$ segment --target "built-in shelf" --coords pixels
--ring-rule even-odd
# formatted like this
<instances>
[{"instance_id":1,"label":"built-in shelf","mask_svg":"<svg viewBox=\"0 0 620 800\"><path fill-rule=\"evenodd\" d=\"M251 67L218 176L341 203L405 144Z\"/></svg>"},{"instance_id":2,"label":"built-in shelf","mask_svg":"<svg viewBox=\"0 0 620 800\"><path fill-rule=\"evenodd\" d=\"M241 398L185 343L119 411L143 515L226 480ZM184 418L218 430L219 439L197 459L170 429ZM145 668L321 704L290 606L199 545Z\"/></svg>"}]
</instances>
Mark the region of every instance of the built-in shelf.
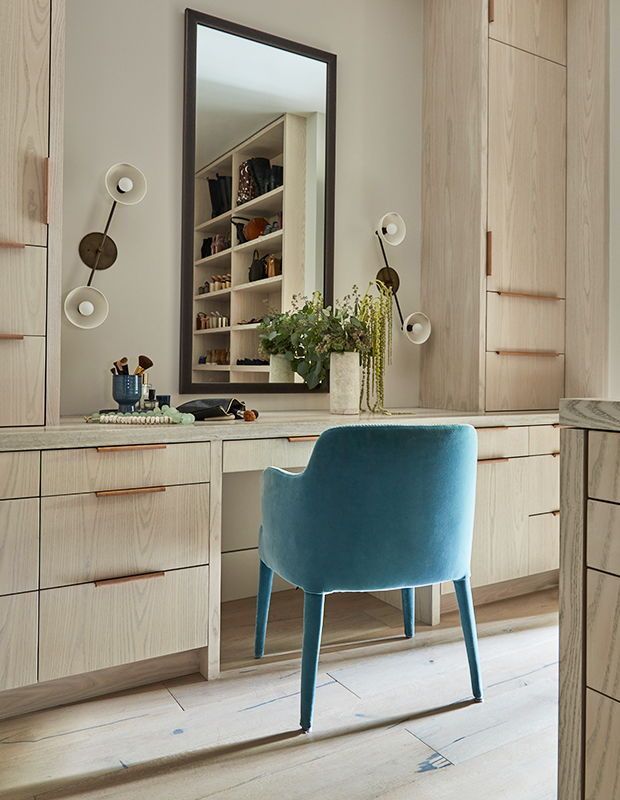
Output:
<instances>
[{"instance_id":1,"label":"built-in shelf","mask_svg":"<svg viewBox=\"0 0 620 800\"><path fill-rule=\"evenodd\" d=\"M230 367L231 371L247 372L268 373L270 368L269 365L234 365Z\"/></svg>"},{"instance_id":2,"label":"built-in shelf","mask_svg":"<svg viewBox=\"0 0 620 800\"><path fill-rule=\"evenodd\" d=\"M218 327L210 328L199 330L194 330L194 335L213 334L231 332L231 326L227 326L225 327Z\"/></svg>"},{"instance_id":3,"label":"built-in shelf","mask_svg":"<svg viewBox=\"0 0 620 800\"><path fill-rule=\"evenodd\" d=\"M202 232L222 230L227 231L233 211L229 210L221 214L206 221L201 223L195 227L195 232Z\"/></svg>"},{"instance_id":4,"label":"built-in shelf","mask_svg":"<svg viewBox=\"0 0 620 800\"><path fill-rule=\"evenodd\" d=\"M256 330L259 326L260 323L250 323L248 324L237 324L232 326L230 330L237 331L245 331Z\"/></svg>"},{"instance_id":5,"label":"built-in shelf","mask_svg":"<svg viewBox=\"0 0 620 800\"><path fill-rule=\"evenodd\" d=\"M233 290L238 292L253 291L259 293L267 293L272 292L280 286L282 282L282 275L246 283L233 287Z\"/></svg>"},{"instance_id":6,"label":"built-in shelf","mask_svg":"<svg viewBox=\"0 0 620 800\"><path fill-rule=\"evenodd\" d=\"M200 300L212 298L216 298L228 295L232 292L230 287L224 289L213 291L201 293L194 295L193 300Z\"/></svg>"},{"instance_id":7,"label":"built-in shelf","mask_svg":"<svg viewBox=\"0 0 620 800\"><path fill-rule=\"evenodd\" d=\"M214 371L229 372L231 368L230 365L204 364L197 364L199 365L194 365L193 370L196 371Z\"/></svg>"},{"instance_id":8,"label":"built-in shelf","mask_svg":"<svg viewBox=\"0 0 620 800\"><path fill-rule=\"evenodd\" d=\"M268 243L271 245L271 243L282 239L283 234L283 230L281 229L262 236L242 244L236 245L232 248L234 252L239 252L248 250L259 249Z\"/></svg>"},{"instance_id":9,"label":"built-in shelf","mask_svg":"<svg viewBox=\"0 0 620 800\"><path fill-rule=\"evenodd\" d=\"M254 216L270 216L282 211L282 202L284 187L280 186L247 202L235 207L234 212L235 215L244 214L251 211Z\"/></svg>"},{"instance_id":10,"label":"built-in shelf","mask_svg":"<svg viewBox=\"0 0 620 800\"><path fill-rule=\"evenodd\" d=\"M221 260L225 260L229 259L232 252L232 248L227 248L227 249L206 257L198 260L194 262L194 267L209 265Z\"/></svg>"}]
</instances>

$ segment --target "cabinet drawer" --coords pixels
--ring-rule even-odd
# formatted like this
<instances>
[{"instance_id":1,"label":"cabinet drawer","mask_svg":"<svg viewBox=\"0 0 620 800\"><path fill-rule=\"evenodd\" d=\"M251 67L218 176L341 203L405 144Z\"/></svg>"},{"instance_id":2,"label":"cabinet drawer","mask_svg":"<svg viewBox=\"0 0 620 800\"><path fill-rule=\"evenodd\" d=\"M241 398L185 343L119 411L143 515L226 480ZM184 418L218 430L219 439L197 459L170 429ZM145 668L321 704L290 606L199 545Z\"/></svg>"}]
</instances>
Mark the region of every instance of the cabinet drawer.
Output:
<instances>
[{"instance_id":1,"label":"cabinet drawer","mask_svg":"<svg viewBox=\"0 0 620 800\"><path fill-rule=\"evenodd\" d=\"M540 426L531 426L529 429L529 454L534 455L551 454L560 452L560 429L559 425L542 425Z\"/></svg>"},{"instance_id":2,"label":"cabinet drawer","mask_svg":"<svg viewBox=\"0 0 620 800\"><path fill-rule=\"evenodd\" d=\"M17 594L0 598L0 690L9 689L32 684L37 681L37 629L38 625L37 614L37 592Z\"/></svg>"},{"instance_id":3,"label":"cabinet drawer","mask_svg":"<svg viewBox=\"0 0 620 800\"><path fill-rule=\"evenodd\" d=\"M0 248L0 280L3 288L0 294L0 325L3 330L17 332L27 335L44 336L46 327L47 249L40 247L10 248Z\"/></svg>"},{"instance_id":4,"label":"cabinet drawer","mask_svg":"<svg viewBox=\"0 0 620 800\"><path fill-rule=\"evenodd\" d=\"M0 403L0 427L21 426L36 426L44 424L44 404L45 338L28 336L21 339L11 339L1 338L4 331L0 330Z\"/></svg>"},{"instance_id":5,"label":"cabinet drawer","mask_svg":"<svg viewBox=\"0 0 620 800\"><path fill-rule=\"evenodd\" d=\"M564 300L554 300L507 295L487 292L487 350L543 350L564 353Z\"/></svg>"},{"instance_id":6,"label":"cabinet drawer","mask_svg":"<svg viewBox=\"0 0 620 800\"><path fill-rule=\"evenodd\" d=\"M545 513L529 517L528 526L528 573L531 575L559 569L559 552L560 518L558 513Z\"/></svg>"},{"instance_id":7,"label":"cabinet drawer","mask_svg":"<svg viewBox=\"0 0 620 800\"><path fill-rule=\"evenodd\" d=\"M587 566L612 573L620 576L620 506L607 503L589 500L587 508Z\"/></svg>"},{"instance_id":8,"label":"cabinet drawer","mask_svg":"<svg viewBox=\"0 0 620 800\"><path fill-rule=\"evenodd\" d=\"M305 467L309 460L317 438L312 436L253 440L245 440L224 442L223 449L223 472L237 472L263 470L270 466L277 466L283 468L294 468Z\"/></svg>"},{"instance_id":9,"label":"cabinet drawer","mask_svg":"<svg viewBox=\"0 0 620 800\"><path fill-rule=\"evenodd\" d=\"M527 459L528 471L528 496L524 499L525 513L529 515L542 514L559 510L560 506L560 456L544 455L542 456L532 456Z\"/></svg>"},{"instance_id":10,"label":"cabinet drawer","mask_svg":"<svg viewBox=\"0 0 620 800\"><path fill-rule=\"evenodd\" d=\"M14 452L0 453L0 499L9 499L23 497L36 497L39 493L40 454L37 450L33 452Z\"/></svg>"},{"instance_id":11,"label":"cabinet drawer","mask_svg":"<svg viewBox=\"0 0 620 800\"><path fill-rule=\"evenodd\" d=\"M497 354L496 352L486 352L486 411L546 410L557 409L564 392L564 355L545 356Z\"/></svg>"},{"instance_id":12,"label":"cabinet drawer","mask_svg":"<svg viewBox=\"0 0 620 800\"><path fill-rule=\"evenodd\" d=\"M43 590L40 599L41 629L39 656L39 681L45 681L201 647L207 645L207 622L208 566L203 566L165 573L156 573L122 580Z\"/></svg>"},{"instance_id":13,"label":"cabinet drawer","mask_svg":"<svg viewBox=\"0 0 620 800\"><path fill-rule=\"evenodd\" d=\"M95 580L203 564L208 563L209 507L209 484L190 485L129 490L127 494L92 494L45 497L41 501L41 586L45 588Z\"/></svg>"},{"instance_id":14,"label":"cabinet drawer","mask_svg":"<svg viewBox=\"0 0 620 800\"><path fill-rule=\"evenodd\" d=\"M43 496L160 485L170 485L205 482L209 481L210 465L210 443L175 444L135 445L48 451L42 453L41 483Z\"/></svg>"},{"instance_id":15,"label":"cabinet drawer","mask_svg":"<svg viewBox=\"0 0 620 800\"><path fill-rule=\"evenodd\" d=\"M39 500L33 498L0 501L0 595L31 591L38 589L39 531Z\"/></svg>"},{"instance_id":16,"label":"cabinet drawer","mask_svg":"<svg viewBox=\"0 0 620 800\"><path fill-rule=\"evenodd\" d=\"M614 576L588 569L587 574L587 613L586 682L589 687L620 701L620 578Z\"/></svg>"},{"instance_id":17,"label":"cabinet drawer","mask_svg":"<svg viewBox=\"0 0 620 800\"><path fill-rule=\"evenodd\" d=\"M617 797L617 788L620 783L620 703L587 689L586 694L585 765L585 800L612 800Z\"/></svg>"},{"instance_id":18,"label":"cabinet drawer","mask_svg":"<svg viewBox=\"0 0 620 800\"><path fill-rule=\"evenodd\" d=\"M620 502L620 434L592 431L588 435L588 493L593 498L615 502Z\"/></svg>"},{"instance_id":19,"label":"cabinet drawer","mask_svg":"<svg viewBox=\"0 0 620 800\"><path fill-rule=\"evenodd\" d=\"M499 427L477 429L478 443L478 459L487 459L505 457L524 456L528 455L528 432L527 427L514 427L503 426Z\"/></svg>"}]
</instances>

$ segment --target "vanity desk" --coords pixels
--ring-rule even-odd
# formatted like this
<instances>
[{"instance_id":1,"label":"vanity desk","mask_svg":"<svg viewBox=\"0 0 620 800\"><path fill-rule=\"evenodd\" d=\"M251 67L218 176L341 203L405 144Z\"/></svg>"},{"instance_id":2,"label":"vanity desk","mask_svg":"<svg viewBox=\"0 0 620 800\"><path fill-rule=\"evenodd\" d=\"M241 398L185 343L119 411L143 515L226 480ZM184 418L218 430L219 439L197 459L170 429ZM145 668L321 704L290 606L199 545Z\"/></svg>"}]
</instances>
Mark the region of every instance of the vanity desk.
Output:
<instances>
[{"instance_id":1,"label":"vanity desk","mask_svg":"<svg viewBox=\"0 0 620 800\"><path fill-rule=\"evenodd\" d=\"M74 418L43 428L6 428L0 436L0 718L195 671L212 680L220 673L221 574L227 558L222 535L223 485L228 475L262 471L265 467L304 468L319 434L330 427L355 423L420 424L469 423L477 427L479 440L478 494L472 566L473 591L479 602L547 586L557 580L559 520L559 433L557 413L467 414L414 409L391 416L336 417L324 412L267 412L252 424L241 421L148 427L90 424ZM417 611L420 621L437 624L441 611L456 607L450 587L433 586L417 590ZM257 526L247 534L253 546L244 548L244 562L254 576L257 559ZM389 592L380 597L393 602Z\"/></svg>"}]
</instances>

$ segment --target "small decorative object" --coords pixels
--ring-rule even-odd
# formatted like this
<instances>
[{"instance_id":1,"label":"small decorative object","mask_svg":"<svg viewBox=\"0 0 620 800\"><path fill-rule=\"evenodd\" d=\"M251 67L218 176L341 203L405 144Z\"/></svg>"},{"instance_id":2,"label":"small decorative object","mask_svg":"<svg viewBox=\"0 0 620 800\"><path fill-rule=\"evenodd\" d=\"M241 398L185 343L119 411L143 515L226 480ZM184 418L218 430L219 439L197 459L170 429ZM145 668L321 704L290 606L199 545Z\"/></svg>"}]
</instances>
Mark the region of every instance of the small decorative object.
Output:
<instances>
[{"instance_id":1,"label":"small decorative object","mask_svg":"<svg viewBox=\"0 0 620 800\"><path fill-rule=\"evenodd\" d=\"M142 379L141 375L132 375L120 374L118 375L113 375L112 386L112 394L114 399L118 404L120 413L130 413L134 411L136 404L140 400L142 392Z\"/></svg>"},{"instance_id":2,"label":"small decorative object","mask_svg":"<svg viewBox=\"0 0 620 800\"><path fill-rule=\"evenodd\" d=\"M278 276L282 274L282 260L275 255L271 254L266 256L264 261L266 268L266 278L272 278Z\"/></svg>"},{"instance_id":3,"label":"small decorative object","mask_svg":"<svg viewBox=\"0 0 620 800\"><path fill-rule=\"evenodd\" d=\"M90 423L111 424L150 425L173 424L179 424L188 425L194 423L195 417L190 413L183 413L177 409L164 404L161 408L157 408L144 412L120 413L110 412L96 413L89 416L85 417L85 421Z\"/></svg>"},{"instance_id":4,"label":"small decorative object","mask_svg":"<svg viewBox=\"0 0 620 800\"><path fill-rule=\"evenodd\" d=\"M348 351L344 352L331 352L330 357L330 414L344 414L348 415L359 414L360 408L361 382L360 359L360 353L356 351Z\"/></svg>"},{"instance_id":5,"label":"small decorative object","mask_svg":"<svg viewBox=\"0 0 620 800\"><path fill-rule=\"evenodd\" d=\"M256 421L257 417L255 411L251 410L248 410L244 411L243 416L244 421L248 422L252 422Z\"/></svg>"},{"instance_id":6,"label":"small decorative object","mask_svg":"<svg viewBox=\"0 0 620 800\"><path fill-rule=\"evenodd\" d=\"M244 234L246 238L246 241L251 241L256 239L263 235L268 222L264 217L257 217L251 219L244 227Z\"/></svg>"},{"instance_id":7,"label":"small decorative object","mask_svg":"<svg viewBox=\"0 0 620 800\"><path fill-rule=\"evenodd\" d=\"M261 280L267 277L266 257L260 257L258 249L255 249L253 253L252 260L249 269L248 277L250 282Z\"/></svg>"}]
</instances>

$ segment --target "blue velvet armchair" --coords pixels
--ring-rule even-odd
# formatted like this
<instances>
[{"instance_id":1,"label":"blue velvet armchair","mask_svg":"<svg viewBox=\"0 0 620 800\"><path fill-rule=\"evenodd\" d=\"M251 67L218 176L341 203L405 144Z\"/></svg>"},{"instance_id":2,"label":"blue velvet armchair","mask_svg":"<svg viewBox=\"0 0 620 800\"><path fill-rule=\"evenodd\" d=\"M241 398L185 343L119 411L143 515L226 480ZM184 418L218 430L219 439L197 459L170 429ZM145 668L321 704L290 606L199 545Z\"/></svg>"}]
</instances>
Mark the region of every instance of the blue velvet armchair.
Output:
<instances>
[{"instance_id":1,"label":"blue velvet armchair","mask_svg":"<svg viewBox=\"0 0 620 800\"><path fill-rule=\"evenodd\" d=\"M350 425L328 430L318 439L306 471L297 474L270 467L264 474L261 530L259 540L260 569L257 605L255 657L263 657L271 590L274 572L304 591L304 612L301 685L301 728L308 732L312 723L325 594L336 592L402 589L405 636L414 636L414 587L454 580L475 700L483 699L474 612L469 578L475 497L477 439L473 427L465 425L424 426L372 424Z\"/></svg>"}]
</instances>

